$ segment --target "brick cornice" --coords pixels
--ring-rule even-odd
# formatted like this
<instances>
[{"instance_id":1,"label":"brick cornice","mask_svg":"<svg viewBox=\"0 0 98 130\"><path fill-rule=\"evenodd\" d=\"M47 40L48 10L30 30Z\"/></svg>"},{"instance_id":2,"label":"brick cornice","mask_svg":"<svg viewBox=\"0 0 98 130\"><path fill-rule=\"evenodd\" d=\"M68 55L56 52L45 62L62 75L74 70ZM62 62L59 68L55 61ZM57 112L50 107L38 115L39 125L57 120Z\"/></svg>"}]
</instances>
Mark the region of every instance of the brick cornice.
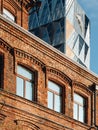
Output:
<instances>
[{"instance_id":1,"label":"brick cornice","mask_svg":"<svg viewBox=\"0 0 98 130\"><path fill-rule=\"evenodd\" d=\"M1 48L2 48L8 51L11 51L12 47L1 38L0 39L0 44Z\"/></svg>"},{"instance_id":2,"label":"brick cornice","mask_svg":"<svg viewBox=\"0 0 98 130\"><path fill-rule=\"evenodd\" d=\"M62 72L61 71L54 68L47 66L49 67L46 67L47 72L53 74L57 77L58 77L63 80L69 83L71 87L72 82L70 78Z\"/></svg>"},{"instance_id":3,"label":"brick cornice","mask_svg":"<svg viewBox=\"0 0 98 130\"><path fill-rule=\"evenodd\" d=\"M24 50L22 50L15 48L14 49L14 54L19 57L22 58L26 59L33 63L34 64L38 65L39 66L43 69L45 68L45 64L39 60L39 59L28 53L23 51Z\"/></svg>"},{"instance_id":4,"label":"brick cornice","mask_svg":"<svg viewBox=\"0 0 98 130\"><path fill-rule=\"evenodd\" d=\"M81 89L83 90L81 91L86 91L90 93L92 93L92 91L88 88L90 87L88 87L82 83L76 81L72 81L72 86L73 86L80 90Z\"/></svg>"}]
</instances>

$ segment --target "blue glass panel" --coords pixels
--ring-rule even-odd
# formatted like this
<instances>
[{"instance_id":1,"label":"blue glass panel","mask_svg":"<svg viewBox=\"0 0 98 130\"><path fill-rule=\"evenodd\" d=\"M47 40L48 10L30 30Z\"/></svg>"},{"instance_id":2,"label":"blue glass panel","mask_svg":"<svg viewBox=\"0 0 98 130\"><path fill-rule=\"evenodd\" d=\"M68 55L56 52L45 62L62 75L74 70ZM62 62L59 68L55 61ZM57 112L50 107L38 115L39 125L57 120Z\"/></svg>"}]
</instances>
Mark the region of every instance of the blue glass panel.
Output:
<instances>
[{"instance_id":1,"label":"blue glass panel","mask_svg":"<svg viewBox=\"0 0 98 130\"><path fill-rule=\"evenodd\" d=\"M65 26L64 13L65 11L64 6L65 6L64 4L65 0L42 0L42 3L40 8L38 12L34 12L35 9L31 9L29 13L30 14L29 19L29 31L31 32L48 43L55 47L61 51L62 49L62 52L65 52L65 48L63 44L65 44L64 37L65 33L64 35ZM57 23L58 25L54 25ZM59 29L58 27L59 26Z\"/></svg>"},{"instance_id":2,"label":"blue glass panel","mask_svg":"<svg viewBox=\"0 0 98 130\"><path fill-rule=\"evenodd\" d=\"M85 42L85 53L84 58L85 60L88 53L88 50L89 48L87 44Z\"/></svg>"}]
</instances>

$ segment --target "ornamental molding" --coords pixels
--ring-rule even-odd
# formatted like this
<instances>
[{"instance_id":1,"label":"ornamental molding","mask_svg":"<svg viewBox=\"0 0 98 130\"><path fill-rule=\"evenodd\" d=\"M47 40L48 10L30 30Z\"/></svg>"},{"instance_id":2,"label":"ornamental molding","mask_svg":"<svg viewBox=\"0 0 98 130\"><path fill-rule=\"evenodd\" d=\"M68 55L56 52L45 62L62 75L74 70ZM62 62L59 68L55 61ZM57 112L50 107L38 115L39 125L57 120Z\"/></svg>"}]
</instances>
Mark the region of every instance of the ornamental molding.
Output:
<instances>
[{"instance_id":1,"label":"ornamental molding","mask_svg":"<svg viewBox=\"0 0 98 130\"><path fill-rule=\"evenodd\" d=\"M8 51L11 51L12 49L12 47L6 42L2 39L0 37L0 47Z\"/></svg>"},{"instance_id":2,"label":"ornamental molding","mask_svg":"<svg viewBox=\"0 0 98 130\"><path fill-rule=\"evenodd\" d=\"M56 75L58 77L59 77L70 84L71 87L72 84L72 80L65 74L59 70L56 69L51 67L46 67L48 73L50 73Z\"/></svg>"},{"instance_id":3,"label":"ornamental molding","mask_svg":"<svg viewBox=\"0 0 98 130\"><path fill-rule=\"evenodd\" d=\"M92 93L92 92L89 88L89 87L84 84L80 82L74 81L72 81L72 86L74 86L74 88L80 89L86 91L90 93Z\"/></svg>"},{"instance_id":4,"label":"ornamental molding","mask_svg":"<svg viewBox=\"0 0 98 130\"><path fill-rule=\"evenodd\" d=\"M37 58L30 54L19 49L15 48L14 49L14 54L19 57L22 58L26 59L33 63L34 64L35 64L39 66L44 70L45 66L45 64Z\"/></svg>"},{"instance_id":5,"label":"ornamental molding","mask_svg":"<svg viewBox=\"0 0 98 130\"><path fill-rule=\"evenodd\" d=\"M27 127L31 129L32 130L39 130L40 129L36 124L35 122L35 124L31 122L25 120L17 119L13 121L15 122L13 123L16 123L16 125L22 125Z\"/></svg>"},{"instance_id":6,"label":"ornamental molding","mask_svg":"<svg viewBox=\"0 0 98 130\"><path fill-rule=\"evenodd\" d=\"M3 123L6 117L5 115L0 113L0 124Z\"/></svg>"}]
</instances>

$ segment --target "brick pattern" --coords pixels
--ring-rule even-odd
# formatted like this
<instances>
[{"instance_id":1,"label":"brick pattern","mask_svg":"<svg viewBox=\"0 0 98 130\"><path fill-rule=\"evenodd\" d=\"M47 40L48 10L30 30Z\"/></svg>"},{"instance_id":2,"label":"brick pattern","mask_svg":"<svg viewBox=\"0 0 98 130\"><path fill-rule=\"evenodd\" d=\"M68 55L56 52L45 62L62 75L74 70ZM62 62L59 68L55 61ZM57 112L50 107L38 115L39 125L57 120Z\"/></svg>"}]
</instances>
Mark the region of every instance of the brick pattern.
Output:
<instances>
[{"instance_id":1,"label":"brick pattern","mask_svg":"<svg viewBox=\"0 0 98 130\"><path fill-rule=\"evenodd\" d=\"M74 62L69 59L57 50L52 47L48 45L43 41L36 37L17 25L7 20L0 15L0 56L3 55L4 57L4 72L1 74L4 79L2 89L0 89L0 129L5 130L80 130L96 130L98 122L98 116L97 112L98 106L96 103L96 113L94 113L94 105L95 101L94 98L94 94L90 87L93 83L98 84L98 77L92 74L92 73L78 65ZM30 101L16 95L16 86L17 66L18 64L22 65L31 70L31 71L35 71L37 76L36 81L36 97L35 101ZM61 113L56 112L47 108L47 100L48 80L51 80L59 84L63 87L63 112ZM82 123L73 119L73 97L74 91L81 95L87 99L86 108L87 106L86 115L86 123ZM5 5L8 0L3 2ZM96 94L96 100L98 98Z\"/></svg>"}]
</instances>

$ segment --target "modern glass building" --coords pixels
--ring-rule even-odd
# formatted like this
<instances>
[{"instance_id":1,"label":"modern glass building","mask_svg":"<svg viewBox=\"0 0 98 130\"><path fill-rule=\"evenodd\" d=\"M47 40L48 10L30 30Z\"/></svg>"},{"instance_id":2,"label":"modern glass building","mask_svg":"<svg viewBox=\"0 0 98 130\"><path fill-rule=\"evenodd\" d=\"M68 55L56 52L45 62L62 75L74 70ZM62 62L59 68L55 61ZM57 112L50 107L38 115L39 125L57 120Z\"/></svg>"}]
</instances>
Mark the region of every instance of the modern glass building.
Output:
<instances>
[{"instance_id":1,"label":"modern glass building","mask_svg":"<svg viewBox=\"0 0 98 130\"><path fill-rule=\"evenodd\" d=\"M29 31L45 41L67 55L69 57L72 59L73 59L88 68L89 68L90 58L90 33L89 20L82 8L79 5L76 0L41 0L42 3L40 9L38 10L36 10L36 8L31 9L29 12Z\"/></svg>"},{"instance_id":2,"label":"modern glass building","mask_svg":"<svg viewBox=\"0 0 98 130\"><path fill-rule=\"evenodd\" d=\"M77 2L76 0L67 0L66 3L66 55L72 59L73 59L83 65L87 67L88 69L90 66L90 22L84 11Z\"/></svg>"}]
</instances>

